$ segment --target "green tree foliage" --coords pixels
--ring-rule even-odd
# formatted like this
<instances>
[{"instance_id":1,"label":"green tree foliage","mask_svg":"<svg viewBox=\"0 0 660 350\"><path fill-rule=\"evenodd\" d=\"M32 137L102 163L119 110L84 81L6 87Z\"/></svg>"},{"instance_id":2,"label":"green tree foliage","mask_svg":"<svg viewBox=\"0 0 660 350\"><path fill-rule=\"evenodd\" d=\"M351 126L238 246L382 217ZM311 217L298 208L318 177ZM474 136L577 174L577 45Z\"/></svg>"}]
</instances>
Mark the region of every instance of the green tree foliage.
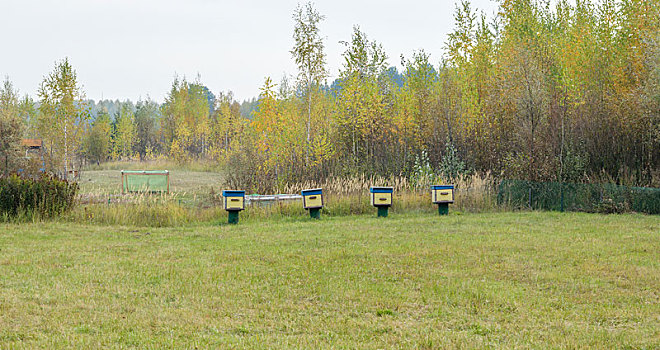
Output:
<instances>
[{"instance_id":1,"label":"green tree foliage","mask_svg":"<svg viewBox=\"0 0 660 350\"><path fill-rule=\"evenodd\" d=\"M355 26L351 41L344 43L346 49L343 55L344 65L340 75L340 90L336 99L336 106L334 122L337 131L336 136L342 152L350 159L349 165L353 167L361 165L364 170L374 167L377 163L363 161L377 159L376 155L381 156L380 152L386 135L389 130L389 121L386 117L386 91L381 85L380 79L387 66L387 57L381 45L368 39L365 33Z\"/></svg>"},{"instance_id":2,"label":"green tree foliage","mask_svg":"<svg viewBox=\"0 0 660 350\"><path fill-rule=\"evenodd\" d=\"M443 57L436 58L421 49L401 59L402 71L389 66L384 48L355 25L342 55L343 63L336 80L328 87L324 41L319 28L324 18L309 2L296 8L293 14L294 23L292 56L297 68L295 83L286 74L278 86L267 78L258 98L238 103L230 92L218 94L217 99L200 81L175 78L164 104L158 107L153 101L140 102L135 109L125 110L117 100L89 104L94 114L103 107L116 116L112 130L113 150L117 158L164 156L183 162L196 158L232 163L227 176L233 186L262 191L274 191L291 182L320 181L329 176L365 175L404 175L419 185L432 181L448 181L464 174L489 172L498 177L545 181L615 181L623 184L660 186L660 3L655 0L550 1L542 0L500 0L498 13L488 18L465 0L455 5L455 25L445 44ZM78 151L76 131L87 132L86 157L101 162L109 132L102 117L89 126L85 121L84 103L71 67L66 59L43 81L38 111L29 99L19 103L19 119L26 121L28 134L42 137L53 160L66 166Z\"/></svg>"},{"instance_id":3,"label":"green tree foliage","mask_svg":"<svg viewBox=\"0 0 660 350\"><path fill-rule=\"evenodd\" d=\"M49 150L51 165L52 169L63 171L64 176L68 176L68 170L73 169L76 156L79 152L89 117L84 98L84 94L77 81L77 74L69 62L68 57L61 61L56 63L53 71L46 76L41 85L38 92L40 99L38 128L45 145Z\"/></svg>"},{"instance_id":4,"label":"green tree foliage","mask_svg":"<svg viewBox=\"0 0 660 350\"><path fill-rule=\"evenodd\" d=\"M220 93L215 99L214 113L210 121L211 132L209 141L210 145L210 152L213 158L217 160L224 159L227 155L230 149L238 142L244 127L244 119L241 115L240 104L234 100L232 92Z\"/></svg>"},{"instance_id":5,"label":"green tree foliage","mask_svg":"<svg viewBox=\"0 0 660 350\"><path fill-rule=\"evenodd\" d=\"M19 110L20 118L23 122L25 127L24 133L24 137L34 139L39 138L38 133L38 111L35 103L29 95L25 95L19 102Z\"/></svg>"},{"instance_id":6,"label":"green tree foliage","mask_svg":"<svg viewBox=\"0 0 660 350\"><path fill-rule=\"evenodd\" d=\"M144 159L147 155L160 152L162 148L160 142L159 131L160 109L157 103L149 99L145 101L139 101L136 106L136 110L134 115L135 137L132 150L140 156L140 159Z\"/></svg>"},{"instance_id":7,"label":"green tree foliage","mask_svg":"<svg viewBox=\"0 0 660 350\"><path fill-rule=\"evenodd\" d=\"M105 161L110 157L112 144L112 128L110 116L104 109L96 117L87 134L85 142L85 155L89 160L98 164L101 162Z\"/></svg>"},{"instance_id":8,"label":"green tree foliage","mask_svg":"<svg viewBox=\"0 0 660 350\"><path fill-rule=\"evenodd\" d=\"M416 154L426 151L430 154L438 154L437 145L441 145L445 138L440 132L440 127L437 122L438 112L437 107L438 97L438 73L430 61L430 57L424 50L414 53L410 60L403 60L404 68L404 85L399 93L400 104L399 109L402 114L402 126L405 131L408 148Z\"/></svg>"},{"instance_id":9,"label":"green tree foliage","mask_svg":"<svg viewBox=\"0 0 660 350\"><path fill-rule=\"evenodd\" d=\"M181 80L176 78L161 110L162 115L161 122L162 134L170 156L179 161L183 161L194 156L206 155L210 145L211 125L209 101L206 88L198 81L190 84L185 78Z\"/></svg>"},{"instance_id":10,"label":"green tree foliage","mask_svg":"<svg viewBox=\"0 0 660 350\"><path fill-rule=\"evenodd\" d=\"M123 103L120 108L118 114L115 118L113 141L113 157L116 159L130 159L133 155L133 148L136 138L135 115L133 111L132 105L128 103Z\"/></svg>"},{"instance_id":11,"label":"green tree foliage","mask_svg":"<svg viewBox=\"0 0 660 350\"><path fill-rule=\"evenodd\" d=\"M18 96L18 91L14 89L13 85L7 77L0 88L0 167L3 174L7 175L8 173L17 169L17 165L20 154L20 142L23 132L23 122L20 116L20 104Z\"/></svg>"},{"instance_id":12,"label":"green tree foliage","mask_svg":"<svg viewBox=\"0 0 660 350\"><path fill-rule=\"evenodd\" d=\"M262 155L272 179L261 181L274 184L356 173L403 174L411 177L432 172L448 179L473 171L490 172L498 176L536 180L588 181L605 176L616 181L647 185L658 184L660 157L658 110L658 38L660 19L657 0L606 0L596 4L584 0L572 4L566 1L502 0L497 14L490 19L474 10L468 0L457 3L455 14L455 28L449 36L439 66L422 49L401 62L404 68L401 77L386 69L386 56L382 48L356 27L343 55L344 65L331 89L316 89L312 103L308 88L320 82L324 62L318 24L323 18L308 4L294 12L296 48L292 51L299 69L299 94L292 94L285 79L277 96L269 83L265 89L251 129L255 132L255 153ZM307 110L306 118L320 132L326 131L326 161L319 162L320 171L294 161L300 140L295 115L296 104ZM305 166L306 173L285 170L292 164ZM325 106L330 100L331 111Z\"/></svg>"}]
</instances>

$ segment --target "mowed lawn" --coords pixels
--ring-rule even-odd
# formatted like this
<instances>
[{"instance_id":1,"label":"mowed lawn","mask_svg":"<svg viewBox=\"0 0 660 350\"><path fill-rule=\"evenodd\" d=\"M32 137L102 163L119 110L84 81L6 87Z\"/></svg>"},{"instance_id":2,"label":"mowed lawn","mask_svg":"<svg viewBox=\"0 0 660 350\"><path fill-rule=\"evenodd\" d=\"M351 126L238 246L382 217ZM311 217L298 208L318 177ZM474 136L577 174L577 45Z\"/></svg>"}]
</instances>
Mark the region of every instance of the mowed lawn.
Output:
<instances>
[{"instance_id":1,"label":"mowed lawn","mask_svg":"<svg viewBox=\"0 0 660 350\"><path fill-rule=\"evenodd\" d=\"M248 220L236 226L208 224L166 229L91 226L63 223L0 225L0 348L326 348L569 348L658 349L660 345L660 220L659 216L534 213L453 214L445 218L421 214L392 215L385 220L367 216L325 218L315 222L305 218Z\"/></svg>"}]
</instances>

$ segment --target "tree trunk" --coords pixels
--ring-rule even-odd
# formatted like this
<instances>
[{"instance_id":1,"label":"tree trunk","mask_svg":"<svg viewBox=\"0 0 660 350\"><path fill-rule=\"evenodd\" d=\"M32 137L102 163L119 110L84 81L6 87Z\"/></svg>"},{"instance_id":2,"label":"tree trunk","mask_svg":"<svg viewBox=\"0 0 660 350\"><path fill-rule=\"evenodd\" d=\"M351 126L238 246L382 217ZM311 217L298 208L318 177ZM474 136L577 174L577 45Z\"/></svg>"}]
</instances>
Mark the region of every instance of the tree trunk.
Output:
<instances>
[{"instance_id":1,"label":"tree trunk","mask_svg":"<svg viewBox=\"0 0 660 350\"><path fill-rule=\"evenodd\" d=\"M309 160L310 139L311 127L311 111L312 95L311 97L312 91L311 86L309 86L308 89L308 112L307 125L306 129L307 133L306 137L307 141L307 145L305 153L306 155L306 161L308 164Z\"/></svg>"},{"instance_id":2,"label":"tree trunk","mask_svg":"<svg viewBox=\"0 0 660 350\"><path fill-rule=\"evenodd\" d=\"M64 127L64 149L65 153L64 158L64 178L68 180L68 130L66 121L65 120Z\"/></svg>"}]
</instances>

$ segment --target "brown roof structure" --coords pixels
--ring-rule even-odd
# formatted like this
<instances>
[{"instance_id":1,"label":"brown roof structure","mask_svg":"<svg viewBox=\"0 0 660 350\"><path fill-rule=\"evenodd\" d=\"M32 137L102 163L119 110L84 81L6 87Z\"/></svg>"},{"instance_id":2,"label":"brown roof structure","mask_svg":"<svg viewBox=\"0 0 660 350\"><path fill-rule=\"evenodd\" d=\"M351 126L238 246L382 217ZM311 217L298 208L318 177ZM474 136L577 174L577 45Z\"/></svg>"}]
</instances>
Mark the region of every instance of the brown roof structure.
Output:
<instances>
[{"instance_id":1,"label":"brown roof structure","mask_svg":"<svg viewBox=\"0 0 660 350\"><path fill-rule=\"evenodd\" d=\"M42 146L42 140L40 139L22 139L21 143L24 147L33 148L41 148Z\"/></svg>"}]
</instances>

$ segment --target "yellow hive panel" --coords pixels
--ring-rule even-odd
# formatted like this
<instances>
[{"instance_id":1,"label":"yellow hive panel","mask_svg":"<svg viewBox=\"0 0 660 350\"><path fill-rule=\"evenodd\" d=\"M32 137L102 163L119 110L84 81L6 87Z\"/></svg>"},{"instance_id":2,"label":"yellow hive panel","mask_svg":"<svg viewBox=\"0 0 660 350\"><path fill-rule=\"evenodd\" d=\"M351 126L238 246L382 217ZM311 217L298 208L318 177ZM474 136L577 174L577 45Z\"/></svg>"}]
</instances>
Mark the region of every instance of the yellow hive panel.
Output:
<instances>
[{"instance_id":1,"label":"yellow hive panel","mask_svg":"<svg viewBox=\"0 0 660 350\"><path fill-rule=\"evenodd\" d=\"M433 202L453 202L453 190L451 189L441 189L437 190L433 190L434 194L433 198Z\"/></svg>"},{"instance_id":2,"label":"yellow hive panel","mask_svg":"<svg viewBox=\"0 0 660 350\"><path fill-rule=\"evenodd\" d=\"M372 196L372 205L378 206L381 205L387 205L391 206L392 204L392 193L373 193Z\"/></svg>"},{"instance_id":3,"label":"yellow hive panel","mask_svg":"<svg viewBox=\"0 0 660 350\"><path fill-rule=\"evenodd\" d=\"M314 195L310 195L304 196L304 208L309 208L322 207L322 195L318 194Z\"/></svg>"},{"instance_id":4,"label":"yellow hive panel","mask_svg":"<svg viewBox=\"0 0 660 350\"><path fill-rule=\"evenodd\" d=\"M232 210L232 209L236 210L236 209L240 210L244 209L244 198L242 197L225 197L225 210Z\"/></svg>"}]
</instances>

